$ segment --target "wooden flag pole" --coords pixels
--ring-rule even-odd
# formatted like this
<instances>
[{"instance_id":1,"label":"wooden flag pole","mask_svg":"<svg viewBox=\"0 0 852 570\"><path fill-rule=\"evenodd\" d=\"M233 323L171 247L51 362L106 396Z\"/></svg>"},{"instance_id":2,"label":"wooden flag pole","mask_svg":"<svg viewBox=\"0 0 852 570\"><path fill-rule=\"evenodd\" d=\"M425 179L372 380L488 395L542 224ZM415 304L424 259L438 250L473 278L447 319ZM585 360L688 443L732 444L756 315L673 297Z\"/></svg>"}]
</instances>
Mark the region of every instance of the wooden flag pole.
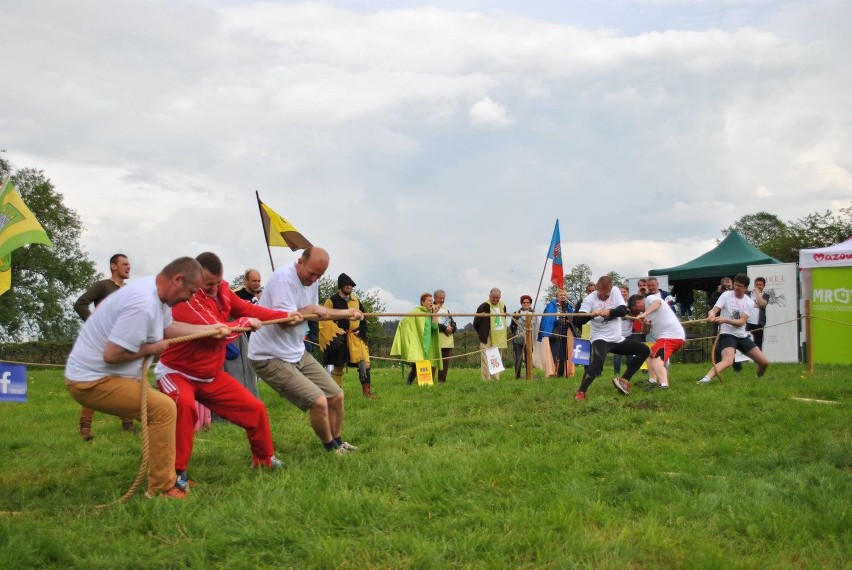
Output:
<instances>
[{"instance_id":1,"label":"wooden flag pole","mask_svg":"<svg viewBox=\"0 0 852 570\"><path fill-rule=\"evenodd\" d=\"M267 232L267 228L263 225L263 214L262 203L259 197L259 193L260 192L256 191L256 197L261 218L262 230L264 234L264 241L266 245L271 266L273 272L275 269L274 262L271 253L271 249L269 245L269 237Z\"/></svg>"},{"instance_id":2,"label":"wooden flag pole","mask_svg":"<svg viewBox=\"0 0 852 570\"><path fill-rule=\"evenodd\" d=\"M531 308L534 313L537 304L537 300L539 295L547 265L547 261L549 260L549 257L546 257L545 261L541 275L535 298Z\"/></svg>"}]
</instances>

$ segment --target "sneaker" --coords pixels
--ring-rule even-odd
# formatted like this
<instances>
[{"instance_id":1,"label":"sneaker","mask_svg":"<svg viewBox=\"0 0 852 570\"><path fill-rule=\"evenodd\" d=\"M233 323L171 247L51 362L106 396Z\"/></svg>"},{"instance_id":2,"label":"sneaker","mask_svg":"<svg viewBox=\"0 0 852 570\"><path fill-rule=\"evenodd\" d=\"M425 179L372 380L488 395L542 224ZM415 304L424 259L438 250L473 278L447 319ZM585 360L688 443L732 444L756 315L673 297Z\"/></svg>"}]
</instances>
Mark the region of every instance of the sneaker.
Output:
<instances>
[{"instance_id":1,"label":"sneaker","mask_svg":"<svg viewBox=\"0 0 852 570\"><path fill-rule=\"evenodd\" d=\"M284 467L284 463L279 459L273 455L269 458L268 463L263 463L259 462L253 458L252 467L256 469L258 468L279 469Z\"/></svg>"},{"instance_id":2,"label":"sneaker","mask_svg":"<svg viewBox=\"0 0 852 570\"><path fill-rule=\"evenodd\" d=\"M175 486L165 491L158 493L151 493L150 491L146 491L144 495L146 499L151 499L159 497L161 498L180 499L185 499L188 495L187 491L180 489L176 484Z\"/></svg>"},{"instance_id":3,"label":"sneaker","mask_svg":"<svg viewBox=\"0 0 852 570\"><path fill-rule=\"evenodd\" d=\"M175 485L176 487L185 492L188 492L189 488L195 486L195 481L189 478L185 469L181 471L177 472L177 477Z\"/></svg>"},{"instance_id":4,"label":"sneaker","mask_svg":"<svg viewBox=\"0 0 852 570\"><path fill-rule=\"evenodd\" d=\"M712 379L705 377L704 377L698 381L697 380L697 384L702 385L711 383Z\"/></svg>"},{"instance_id":5,"label":"sneaker","mask_svg":"<svg viewBox=\"0 0 852 570\"><path fill-rule=\"evenodd\" d=\"M346 450L347 451L354 451L358 450L358 447L353 445L346 441L343 441L339 447Z\"/></svg>"},{"instance_id":6,"label":"sneaker","mask_svg":"<svg viewBox=\"0 0 852 570\"><path fill-rule=\"evenodd\" d=\"M641 385L642 388L646 390L651 390L660 387L660 384L657 382L644 381Z\"/></svg>"},{"instance_id":7,"label":"sneaker","mask_svg":"<svg viewBox=\"0 0 852 570\"><path fill-rule=\"evenodd\" d=\"M653 383L652 383L644 389L649 390L663 389L666 390L670 387L667 385L663 385L657 382Z\"/></svg>"},{"instance_id":8,"label":"sneaker","mask_svg":"<svg viewBox=\"0 0 852 570\"><path fill-rule=\"evenodd\" d=\"M342 446L338 446L340 447L335 448L330 452L332 453L341 456L350 454L351 452L350 450Z\"/></svg>"},{"instance_id":9,"label":"sneaker","mask_svg":"<svg viewBox=\"0 0 852 570\"><path fill-rule=\"evenodd\" d=\"M90 441L94 438L94 434L92 432L90 427L81 427L80 430L80 437L85 441Z\"/></svg>"},{"instance_id":10,"label":"sneaker","mask_svg":"<svg viewBox=\"0 0 852 570\"><path fill-rule=\"evenodd\" d=\"M625 395L630 395L630 383L622 378L613 378L612 382L616 389Z\"/></svg>"},{"instance_id":11,"label":"sneaker","mask_svg":"<svg viewBox=\"0 0 852 570\"><path fill-rule=\"evenodd\" d=\"M585 393L580 391L578 391L574 397L575 401L583 401L587 398L585 398Z\"/></svg>"}]
</instances>

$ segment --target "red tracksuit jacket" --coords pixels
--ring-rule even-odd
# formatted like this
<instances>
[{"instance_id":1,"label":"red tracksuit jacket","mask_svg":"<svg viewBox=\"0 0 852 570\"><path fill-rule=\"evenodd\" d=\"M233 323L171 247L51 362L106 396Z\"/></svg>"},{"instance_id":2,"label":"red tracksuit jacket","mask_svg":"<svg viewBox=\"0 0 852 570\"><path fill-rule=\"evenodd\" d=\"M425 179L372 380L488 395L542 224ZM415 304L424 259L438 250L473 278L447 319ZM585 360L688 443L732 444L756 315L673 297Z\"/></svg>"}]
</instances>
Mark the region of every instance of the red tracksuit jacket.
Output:
<instances>
[{"instance_id":1,"label":"red tracksuit jacket","mask_svg":"<svg viewBox=\"0 0 852 570\"><path fill-rule=\"evenodd\" d=\"M198 289L188 301L180 303L172 308L173 320L193 324L225 324L232 327L249 327L247 317L253 317L265 321L288 317L287 312L265 308L242 299L230 290L228 283L223 280L216 297L208 296L202 289ZM225 346L240 334L235 332L225 339L204 338L171 346L162 353L160 359L162 363L171 368L197 378L212 379L223 367L226 355ZM235 321L229 322L229 317L235 317Z\"/></svg>"}]
</instances>

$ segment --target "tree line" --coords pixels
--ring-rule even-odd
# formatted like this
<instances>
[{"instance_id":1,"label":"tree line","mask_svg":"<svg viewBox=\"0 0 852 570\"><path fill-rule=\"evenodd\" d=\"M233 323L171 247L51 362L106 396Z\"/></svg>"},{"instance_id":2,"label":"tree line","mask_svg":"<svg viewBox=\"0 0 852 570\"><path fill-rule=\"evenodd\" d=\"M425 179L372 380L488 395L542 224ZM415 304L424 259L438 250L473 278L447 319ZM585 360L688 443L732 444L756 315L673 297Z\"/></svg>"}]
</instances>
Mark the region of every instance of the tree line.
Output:
<instances>
[{"instance_id":1,"label":"tree line","mask_svg":"<svg viewBox=\"0 0 852 570\"><path fill-rule=\"evenodd\" d=\"M64 203L63 197L43 171L33 168L14 169L4 155L0 150L0 178L9 174L19 194L44 228L54 245L52 250L40 245L25 245L12 254L12 288L0 297L0 337L5 342L32 340L67 342L75 338L81 323L73 309L73 302L92 282L105 277L97 272L95 263L80 243L84 226L78 213ZM783 262L796 262L799 249L823 247L843 241L852 235L852 200L849 206L835 211L816 212L786 223L773 214L764 211L743 216L722 231L723 235L735 229L757 248ZM581 262L570 269L564 278L564 287L573 303L582 298L586 284L592 281L591 268ZM368 334L373 337L392 336L398 322L370 318ZM376 292L355 290L367 312L385 312L385 306ZM336 277L326 276L320 280L320 302L337 292ZM556 286L550 285L545 291L543 303L555 298ZM610 275L616 283L623 281L623 277L614 271Z\"/></svg>"}]
</instances>

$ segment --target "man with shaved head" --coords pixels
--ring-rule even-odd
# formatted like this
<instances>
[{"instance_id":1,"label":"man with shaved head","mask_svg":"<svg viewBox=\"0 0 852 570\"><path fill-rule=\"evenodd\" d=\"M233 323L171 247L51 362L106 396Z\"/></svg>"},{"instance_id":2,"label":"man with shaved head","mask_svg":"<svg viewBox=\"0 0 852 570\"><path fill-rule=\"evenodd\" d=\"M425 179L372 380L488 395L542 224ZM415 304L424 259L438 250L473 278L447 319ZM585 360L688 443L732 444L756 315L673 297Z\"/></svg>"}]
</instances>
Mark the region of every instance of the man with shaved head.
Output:
<instances>
[{"instance_id":1,"label":"man with shaved head","mask_svg":"<svg viewBox=\"0 0 852 570\"><path fill-rule=\"evenodd\" d=\"M302 410L309 412L311 426L327 451L342 455L358 449L342 439L342 425L344 417L344 393L312 355L304 349L304 326L269 326L254 332L249 341L249 359L257 375L281 395ZM318 320L363 319L363 313L355 309L331 309L319 304L317 283L329 266L329 253L321 247L307 247L296 262L274 271L270 277L259 302L260 306L291 313L298 312L308 319Z\"/></svg>"}]
</instances>

